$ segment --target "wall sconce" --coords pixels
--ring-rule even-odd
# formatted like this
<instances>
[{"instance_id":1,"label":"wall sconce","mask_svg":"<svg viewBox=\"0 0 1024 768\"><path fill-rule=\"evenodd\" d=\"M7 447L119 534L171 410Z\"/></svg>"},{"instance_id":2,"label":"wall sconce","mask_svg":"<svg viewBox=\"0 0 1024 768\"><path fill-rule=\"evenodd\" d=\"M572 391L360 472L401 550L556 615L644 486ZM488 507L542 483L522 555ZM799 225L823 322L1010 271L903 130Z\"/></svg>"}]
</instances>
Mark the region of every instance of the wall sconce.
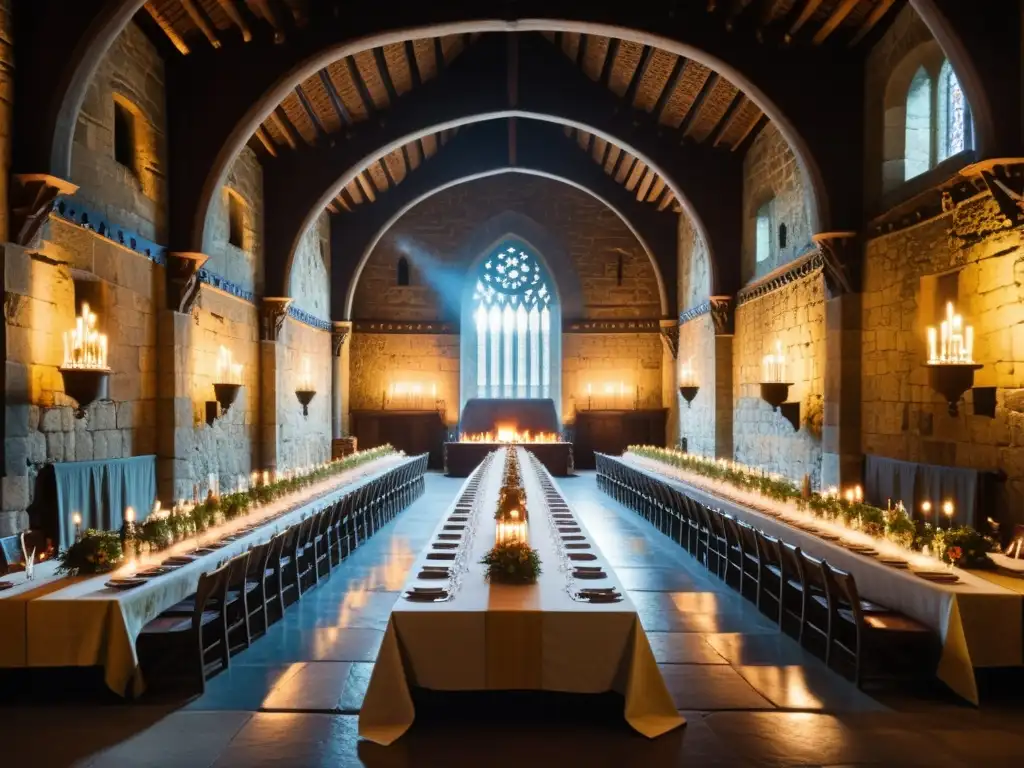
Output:
<instances>
[{"instance_id":1,"label":"wall sconce","mask_svg":"<svg viewBox=\"0 0 1024 768\"><path fill-rule=\"evenodd\" d=\"M211 427L217 418L227 412L236 399L242 387L242 365L233 362L232 353L226 347L220 346L217 368L217 381L213 384L216 400L206 402L206 421Z\"/></svg>"},{"instance_id":2,"label":"wall sconce","mask_svg":"<svg viewBox=\"0 0 1024 768\"><path fill-rule=\"evenodd\" d=\"M688 404L688 408L692 406L692 402L695 398L699 390L699 386L696 381L696 377L692 368L692 356L686 362L680 370L680 380L679 393Z\"/></svg>"},{"instance_id":3,"label":"wall sconce","mask_svg":"<svg viewBox=\"0 0 1024 768\"><path fill-rule=\"evenodd\" d=\"M946 304L946 319L941 322L938 331L935 326L929 326L927 330L929 357L926 363L931 388L947 400L949 416L958 416L958 405L965 392L973 387L974 372L984 367L973 361L974 328L964 324L962 316L955 312L952 301Z\"/></svg>"},{"instance_id":4,"label":"wall sconce","mask_svg":"<svg viewBox=\"0 0 1024 768\"><path fill-rule=\"evenodd\" d=\"M297 388L295 394L303 409L303 416L308 418L308 406L315 396L316 392L312 379L308 357L303 356L302 369Z\"/></svg>"},{"instance_id":5,"label":"wall sconce","mask_svg":"<svg viewBox=\"0 0 1024 768\"><path fill-rule=\"evenodd\" d=\"M774 354L765 355L763 359L763 373L760 389L761 399L768 403L776 412L780 412L792 425L795 431L799 429L800 413L800 403L786 403L792 382L785 382L786 374L786 362L780 340L776 340Z\"/></svg>"},{"instance_id":6,"label":"wall sconce","mask_svg":"<svg viewBox=\"0 0 1024 768\"><path fill-rule=\"evenodd\" d=\"M83 302L80 315L76 319L75 328L63 333L64 363L59 370L63 377L65 392L79 404L77 415L81 418L86 407L96 400L108 399L108 391L110 370L107 364L108 341L107 335L97 331L97 315L91 311L88 304Z\"/></svg>"}]
</instances>

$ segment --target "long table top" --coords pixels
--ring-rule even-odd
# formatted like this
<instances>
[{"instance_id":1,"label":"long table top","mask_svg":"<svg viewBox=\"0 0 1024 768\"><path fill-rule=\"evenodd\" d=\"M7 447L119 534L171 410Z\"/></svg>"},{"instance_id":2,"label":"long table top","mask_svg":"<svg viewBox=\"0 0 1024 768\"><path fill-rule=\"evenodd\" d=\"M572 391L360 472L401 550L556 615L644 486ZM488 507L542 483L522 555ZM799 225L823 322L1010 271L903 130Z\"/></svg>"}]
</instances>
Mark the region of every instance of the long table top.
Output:
<instances>
[{"instance_id":1,"label":"long table top","mask_svg":"<svg viewBox=\"0 0 1024 768\"><path fill-rule=\"evenodd\" d=\"M807 521L808 515L795 512L787 517L776 517L755 508L766 503L760 496L645 458L628 454L623 457L607 457L668 484L704 505L720 509L776 538L798 546L805 552L853 575L861 596L910 616L938 633L945 647L938 674L956 692L973 703L978 703L978 692L972 669L983 667L1014 667L1024 665L1024 635L1022 631L1024 596L970 572L956 569L961 581L952 584L927 581L908 570L889 567L875 558L859 554L798 527L794 523ZM898 555L921 567L937 568L935 559L912 553L891 543L814 518L813 524L821 529L833 528L846 539L869 544L881 553Z\"/></svg>"}]
</instances>

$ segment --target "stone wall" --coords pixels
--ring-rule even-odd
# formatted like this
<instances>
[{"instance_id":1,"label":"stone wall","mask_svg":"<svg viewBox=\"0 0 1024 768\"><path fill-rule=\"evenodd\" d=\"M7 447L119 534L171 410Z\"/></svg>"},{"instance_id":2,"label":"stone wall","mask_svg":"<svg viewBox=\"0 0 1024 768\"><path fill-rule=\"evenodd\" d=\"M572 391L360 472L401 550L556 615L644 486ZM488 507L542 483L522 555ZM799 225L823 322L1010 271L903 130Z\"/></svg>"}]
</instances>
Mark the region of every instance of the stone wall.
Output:
<instances>
[{"instance_id":1,"label":"stone wall","mask_svg":"<svg viewBox=\"0 0 1024 768\"><path fill-rule=\"evenodd\" d=\"M689 361L697 383L700 388L696 397L689 406L677 393L679 415L679 436L687 440L687 450L691 453L706 456L716 456L716 388L717 376L714 326L710 314L705 314L680 326L679 354L676 381L678 387L678 371ZM732 392L728 391L728 399L731 405Z\"/></svg>"},{"instance_id":2,"label":"stone wall","mask_svg":"<svg viewBox=\"0 0 1024 768\"><path fill-rule=\"evenodd\" d=\"M225 185L212 202L208 217L204 252L210 257L206 265L208 270L259 296L263 294L264 275L263 264L263 174L257 156L249 147L244 147L230 168ZM236 193L243 203L243 231L242 246L238 247L229 243L229 197Z\"/></svg>"},{"instance_id":3,"label":"stone wall","mask_svg":"<svg viewBox=\"0 0 1024 768\"><path fill-rule=\"evenodd\" d=\"M87 91L75 130L72 155L72 181L79 186L78 198L110 220L157 242L167 243L166 125L164 65L156 48L135 23L130 23L118 37L103 59ZM134 151L134 168L125 167L115 160L114 135L116 99L133 115Z\"/></svg>"},{"instance_id":4,"label":"stone wall","mask_svg":"<svg viewBox=\"0 0 1024 768\"><path fill-rule=\"evenodd\" d=\"M262 466L258 452L258 418L260 402L259 327L256 306L203 285L194 318L187 355L187 379L192 408L192 446L178 446L178 456L187 455L188 472L179 474L177 492L179 496L191 497L190 480L201 497L205 496L210 475L216 475L222 491L233 489L239 475L248 475L254 467ZM225 378L217 368L221 346L230 352L234 362L242 365L242 388L235 403L211 425L206 424L206 403L215 400L213 384Z\"/></svg>"},{"instance_id":5,"label":"stone wall","mask_svg":"<svg viewBox=\"0 0 1024 768\"><path fill-rule=\"evenodd\" d=\"M295 253L289 279L289 296L294 299L293 305L320 319L327 320L330 316L330 215L325 211L320 216L312 227L304 233Z\"/></svg>"},{"instance_id":6,"label":"stone wall","mask_svg":"<svg viewBox=\"0 0 1024 768\"><path fill-rule=\"evenodd\" d=\"M349 349L349 396L348 409L353 410L380 410L385 394L394 383L421 384L428 393L435 384L438 399L446 402L446 423L453 425L459 421L459 402L460 340L456 334L381 334L356 332L346 344Z\"/></svg>"},{"instance_id":7,"label":"stone wall","mask_svg":"<svg viewBox=\"0 0 1024 768\"><path fill-rule=\"evenodd\" d=\"M4 248L4 265L7 354L5 403L7 418L5 446L4 514L0 516L0 535L22 529L29 522L25 513L34 498L37 475L46 463L128 457L156 452L156 368L157 314L164 304L163 270L148 259L55 216L46 225L37 253L8 244ZM74 325L77 286L78 299L87 298L99 316L99 328L109 336L110 402L96 402L76 417L72 400L64 394L63 378L57 369L63 364L63 332Z\"/></svg>"},{"instance_id":8,"label":"stone wall","mask_svg":"<svg viewBox=\"0 0 1024 768\"><path fill-rule=\"evenodd\" d=\"M1024 522L1024 348L1024 259L1019 230L1008 230L991 196L974 197L950 212L911 228L868 241L866 248L865 290L863 296L863 442L864 452L925 463L1001 470L1007 474L1005 508L1013 522ZM975 359L984 366L975 376L975 387L995 387L996 405L994 419L977 413L974 395L969 389L956 417L950 416L941 397L930 388L924 362L927 357L925 327L938 321L941 308L934 285L937 275L943 275L960 312L975 329Z\"/></svg>"},{"instance_id":9,"label":"stone wall","mask_svg":"<svg viewBox=\"0 0 1024 768\"><path fill-rule=\"evenodd\" d=\"M11 138L14 83L14 50L12 8L12 0L0 0L0 242L8 241L8 190L11 161Z\"/></svg>"},{"instance_id":10,"label":"stone wall","mask_svg":"<svg viewBox=\"0 0 1024 768\"><path fill-rule=\"evenodd\" d=\"M424 320L458 320L460 313L459 299L468 266L481 254L465 252L466 244L477 229L499 214L514 212L527 216L550 235L555 253L541 253L549 263L563 254L579 279L585 318L656 318L662 315L655 271L639 242L616 214L590 195L558 181L507 173L462 184L443 191L418 204L397 222L374 249L358 281L352 317L364 319ZM409 260L414 275L409 287L396 286L397 262L403 256ZM618 257L622 257L622 285L617 284Z\"/></svg>"},{"instance_id":11,"label":"stone wall","mask_svg":"<svg viewBox=\"0 0 1024 768\"><path fill-rule=\"evenodd\" d=\"M824 281L819 271L760 297L742 304L736 309L733 364L735 406L733 427L735 456L737 461L782 474L799 483L805 474L810 474L813 487L820 486L822 449L820 436L825 353L825 320ZM793 383L787 401L800 403L800 429L795 432L790 422L759 398L763 356L774 350L776 340L781 341L786 361L786 380Z\"/></svg>"},{"instance_id":12,"label":"stone wall","mask_svg":"<svg viewBox=\"0 0 1024 768\"><path fill-rule=\"evenodd\" d=\"M573 422L576 410L588 407L587 384L591 385L590 405L594 408L632 408L636 399L641 409L658 409L662 407L662 341L657 333L632 334L626 333L563 333L562 348L562 422ZM612 385L617 396L609 398L605 393L606 385ZM620 384L624 384L627 394L624 399L618 395Z\"/></svg>"},{"instance_id":13,"label":"stone wall","mask_svg":"<svg viewBox=\"0 0 1024 768\"><path fill-rule=\"evenodd\" d=\"M799 163L784 137L773 124L769 123L753 142L744 159L743 222L741 277L746 282L766 274L799 256L811 247L811 234L808 199ZM768 200L772 200L772 246L769 258L760 262L756 262L756 221L758 209ZM786 228L786 246L780 248L779 227L784 224Z\"/></svg>"},{"instance_id":14,"label":"stone wall","mask_svg":"<svg viewBox=\"0 0 1024 768\"><path fill-rule=\"evenodd\" d=\"M688 215L682 214L679 216L678 237L678 311L682 312L692 308L707 300L711 293L712 285L711 265L707 247Z\"/></svg>"},{"instance_id":15,"label":"stone wall","mask_svg":"<svg viewBox=\"0 0 1024 768\"><path fill-rule=\"evenodd\" d=\"M278 439L277 464L278 470L305 466L331 459L331 394L332 358L330 332L317 329L288 317L279 344L284 347L281 359L282 364L276 378L278 383L276 412L279 432ZM305 388L309 383L317 394L308 407L308 415L304 415L295 393L300 387Z\"/></svg>"}]
</instances>

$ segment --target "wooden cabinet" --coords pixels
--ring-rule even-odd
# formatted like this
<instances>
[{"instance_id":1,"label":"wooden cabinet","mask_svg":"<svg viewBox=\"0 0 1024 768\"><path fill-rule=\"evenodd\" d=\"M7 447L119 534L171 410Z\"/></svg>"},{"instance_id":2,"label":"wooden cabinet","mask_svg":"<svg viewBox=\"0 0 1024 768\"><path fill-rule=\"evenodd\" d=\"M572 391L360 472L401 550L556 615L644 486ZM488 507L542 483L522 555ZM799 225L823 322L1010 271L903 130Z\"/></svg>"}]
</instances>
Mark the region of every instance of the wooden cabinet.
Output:
<instances>
[{"instance_id":1,"label":"wooden cabinet","mask_svg":"<svg viewBox=\"0 0 1024 768\"><path fill-rule=\"evenodd\" d=\"M575 464L578 469L593 469L595 465L594 451L619 456L629 445L640 444L665 446L667 409L651 410L593 410L577 412L574 433L574 450Z\"/></svg>"},{"instance_id":2,"label":"wooden cabinet","mask_svg":"<svg viewBox=\"0 0 1024 768\"><path fill-rule=\"evenodd\" d=\"M352 411L351 416L351 430L357 441L360 451L389 443L409 455L430 454L428 466L432 469L441 469L443 465L443 444L446 438L447 430L441 414L435 411Z\"/></svg>"}]
</instances>

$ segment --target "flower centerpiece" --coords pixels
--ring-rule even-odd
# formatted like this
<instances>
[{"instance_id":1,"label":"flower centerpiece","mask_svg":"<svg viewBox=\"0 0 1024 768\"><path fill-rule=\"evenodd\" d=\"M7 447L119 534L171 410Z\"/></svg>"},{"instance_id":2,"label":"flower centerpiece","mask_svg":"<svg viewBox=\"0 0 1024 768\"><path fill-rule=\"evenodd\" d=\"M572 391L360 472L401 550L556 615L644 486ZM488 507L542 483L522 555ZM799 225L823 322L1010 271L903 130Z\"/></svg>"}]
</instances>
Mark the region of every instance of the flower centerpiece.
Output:
<instances>
[{"instance_id":1,"label":"flower centerpiece","mask_svg":"<svg viewBox=\"0 0 1024 768\"><path fill-rule=\"evenodd\" d=\"M495 545L480 562L487 566L486 578L493 583L526 585L535 583L541 571L539 554L524 540L512 540Z\"/></svg>"},{"instance_id":2,"label":"flower centerpiece","mask_svg":"<svg viewBox=\"0 0 1024 768\"><path fill-rule=\"evenodd\" d=\"M57 572L74 576L109 572L119 567L124 559L120 531L100 531L93 529L87 529L78 541L72 544L68 549L61 552L58 557L60 561Z\"/></svg>"}]
</instances>

